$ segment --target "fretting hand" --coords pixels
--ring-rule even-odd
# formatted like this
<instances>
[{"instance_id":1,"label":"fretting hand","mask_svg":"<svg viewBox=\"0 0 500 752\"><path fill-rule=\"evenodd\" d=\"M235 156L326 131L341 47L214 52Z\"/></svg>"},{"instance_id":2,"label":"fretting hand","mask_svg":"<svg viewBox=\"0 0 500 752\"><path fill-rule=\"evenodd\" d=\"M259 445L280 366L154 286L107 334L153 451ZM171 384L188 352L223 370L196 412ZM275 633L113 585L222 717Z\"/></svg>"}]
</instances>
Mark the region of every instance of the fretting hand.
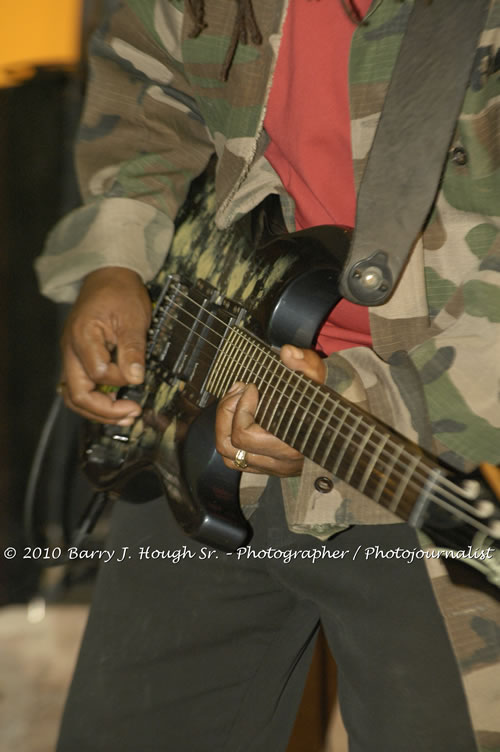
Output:
<instances>
[{"instance_id":1,"label":"fretting hand","mask_svg":"<svg viewBox=\"0 0 500 752\"><path fill-rule=\"evenodd\" d=\"M256 386L236 383L220 401L217 412L216 425L216 446L226 465L233 469L237 467L251 473L276 475L282 478L300 474L303 463L303 457L300 453L272 435L257 424L254 418L258 402L258 392ZM303 350L290 345L286 345L281 348L280 355L283 363L291 369L302 373L317 382L323 382L325 377L325 364L318 354L311 350Z\"/></svg>"}]
</instances>

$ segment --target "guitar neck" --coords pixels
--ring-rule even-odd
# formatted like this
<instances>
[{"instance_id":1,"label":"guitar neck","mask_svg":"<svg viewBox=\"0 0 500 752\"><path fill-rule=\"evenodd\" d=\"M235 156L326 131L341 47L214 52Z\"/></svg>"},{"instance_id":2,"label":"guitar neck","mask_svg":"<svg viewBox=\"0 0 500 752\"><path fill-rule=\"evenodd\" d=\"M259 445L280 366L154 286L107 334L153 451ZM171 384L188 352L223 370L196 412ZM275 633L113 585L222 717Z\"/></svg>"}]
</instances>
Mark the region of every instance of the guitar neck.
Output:
<instances>
[{"instance_id":1,"label":"guitar neck","mask_svg":"<svg viewBox=\"0 0 500 752\"><path fill-rule=\"evenodd\" d=\"M235 381L253 383L258 387L260 397L255 419L259 425L340 479L407 521L425 489L432 483L439 466L423 453L420 448L397 434L325 385L315 383L302 374L289 370L273 350L244 330L234 326L216 358L206 389L220 398Z\"/></svg>"}]
</instances>

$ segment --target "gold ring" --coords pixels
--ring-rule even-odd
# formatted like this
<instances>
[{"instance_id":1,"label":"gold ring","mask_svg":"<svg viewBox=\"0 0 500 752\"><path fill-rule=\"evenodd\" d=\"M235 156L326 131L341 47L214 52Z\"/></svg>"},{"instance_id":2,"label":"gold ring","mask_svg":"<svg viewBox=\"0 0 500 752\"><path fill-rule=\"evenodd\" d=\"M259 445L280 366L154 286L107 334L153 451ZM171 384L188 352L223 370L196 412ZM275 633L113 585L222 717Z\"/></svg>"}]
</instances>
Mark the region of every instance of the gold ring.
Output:
<instances>
[{"instance_id":1,"label":"gold ring","mask_svg":"<svg viewBox=\"0 0 500 752\"><path fill-rule=\"evenodd\" d=\"M62 394L63 389L66 387L66 383L65 381L61 381L57 384L56 389L56 393L58 394Z\"/></svg>"},{"instance_id":2,"label":"gold ring","mask_svg":"<svg viewBox=\"0 0 500 752\"><path fill-rule=\"evenodd\" d=\"M247 453L245 450L239 449L236 453L234 460L234 463L238 469L244 470L248 467L248 463L246 459Z\"/></svg>"}]
</instances>

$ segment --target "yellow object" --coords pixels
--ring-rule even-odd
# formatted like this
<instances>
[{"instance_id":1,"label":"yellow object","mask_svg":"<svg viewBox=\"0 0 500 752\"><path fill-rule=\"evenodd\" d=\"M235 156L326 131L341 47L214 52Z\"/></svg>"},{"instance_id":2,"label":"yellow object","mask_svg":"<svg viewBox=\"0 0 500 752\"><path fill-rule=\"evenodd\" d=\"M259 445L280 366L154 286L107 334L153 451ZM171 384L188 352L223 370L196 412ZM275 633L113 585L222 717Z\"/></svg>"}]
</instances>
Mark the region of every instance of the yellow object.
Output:
<instances>
[{"instance_id":1,"label":"yellow object","mask_svg":"<svg viewBox=\"0 0 500 752\"><path fill-rule=\"evenodd\" d=\"M74 66L80 59L82 0L0 0L0 87L16 85L34 74L36 67L51 66Z\"/></svg>"},{"instance_id":2,"label":"yellow object","mask_svg":"<svg viewBox=\"0 0 500 752\"><path fill-rule=\"evenodd\" d=\"M483 463L480 465L480 469L483 476L488 483L500 502L500 467L496 467L487 463Z\"/></svg>"}]
</instances>

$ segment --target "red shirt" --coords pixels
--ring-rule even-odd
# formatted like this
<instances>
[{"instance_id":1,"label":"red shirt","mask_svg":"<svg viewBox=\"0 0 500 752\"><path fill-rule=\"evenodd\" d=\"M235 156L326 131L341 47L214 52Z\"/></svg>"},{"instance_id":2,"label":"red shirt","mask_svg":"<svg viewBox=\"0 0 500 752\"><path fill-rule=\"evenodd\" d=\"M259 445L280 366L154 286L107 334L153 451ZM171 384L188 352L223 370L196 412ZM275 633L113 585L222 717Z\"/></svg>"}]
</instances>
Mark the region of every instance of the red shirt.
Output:
<instances>
[{"instance_id":1,"label":"red shirt","mask_svg":"<svg viewBox=\"0 0 500 752\"><path fill-rule=\"evenodd\" d=\"M265 156L277 172L284 186L296 203L295 219L298 230L322 224L354 225L356 202L351 151L348 76L349 51L355 24L349 18L340 0L291 0L284 26L282 41L265 119L265 128L271 140ZM360 345L371 346L368 309L343 300L337 305L322 329L318 341L320 348L328 354L334 351ZM372 0L357 0L357 6L362 14L367 11Z\"/></svg>"}]
</instances>

